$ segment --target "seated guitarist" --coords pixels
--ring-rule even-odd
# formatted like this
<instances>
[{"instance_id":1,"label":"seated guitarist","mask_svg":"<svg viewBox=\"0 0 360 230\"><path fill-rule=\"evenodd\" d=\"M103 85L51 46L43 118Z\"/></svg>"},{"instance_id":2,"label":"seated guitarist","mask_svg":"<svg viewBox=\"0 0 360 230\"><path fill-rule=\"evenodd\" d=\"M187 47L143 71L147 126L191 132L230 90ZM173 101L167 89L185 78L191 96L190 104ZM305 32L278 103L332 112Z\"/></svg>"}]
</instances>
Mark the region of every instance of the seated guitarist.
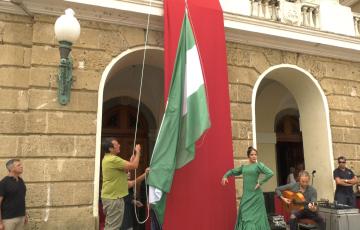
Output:
<instances>
[{"instance_id":1,"label":"seated guitarist","mask_svg":"<svg viewBox=\"0 0 360 230\"><path fill-rule=\"evenodd\" d=\"M289 223L290 227L290 230L297 230L297 225L298 219L302 219L306 218L315 221L319 229L325 230L325 223L323 219L319 215L317 211L317 206L313 203L317 201L317 194L316 189L309 184L310 176L307 171L299 171L299 182L287 184L287 185L280 186L275 189L276 194L287 204L291 204L292 202L290 199L283 197L282 192L288 190L286 191L291 191L296 193L299 192L303 194L305 201L304 208L300 210L296 211L292 211L291 214Z\"/></svg>"}]
</instances>

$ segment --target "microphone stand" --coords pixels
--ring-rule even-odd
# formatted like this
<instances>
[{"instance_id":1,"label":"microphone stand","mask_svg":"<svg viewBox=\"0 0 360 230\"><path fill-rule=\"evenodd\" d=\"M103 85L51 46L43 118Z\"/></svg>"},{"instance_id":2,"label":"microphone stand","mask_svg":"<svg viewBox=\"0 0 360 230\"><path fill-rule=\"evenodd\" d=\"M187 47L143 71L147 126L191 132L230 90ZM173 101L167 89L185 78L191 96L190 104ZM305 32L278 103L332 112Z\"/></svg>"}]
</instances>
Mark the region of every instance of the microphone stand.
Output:
<instances>
[{"instance_id":1,"label":"microphone stand","mask_svg":"<svg viewBox=\"0 0 360 230\"><path fill-rule=\"evenodd\" d=\"M316 170L313 170L312 173L312 179L311 186L313 186L314 176L315 178L314 174L316 173Z\"/></svg>"}]
</instances>

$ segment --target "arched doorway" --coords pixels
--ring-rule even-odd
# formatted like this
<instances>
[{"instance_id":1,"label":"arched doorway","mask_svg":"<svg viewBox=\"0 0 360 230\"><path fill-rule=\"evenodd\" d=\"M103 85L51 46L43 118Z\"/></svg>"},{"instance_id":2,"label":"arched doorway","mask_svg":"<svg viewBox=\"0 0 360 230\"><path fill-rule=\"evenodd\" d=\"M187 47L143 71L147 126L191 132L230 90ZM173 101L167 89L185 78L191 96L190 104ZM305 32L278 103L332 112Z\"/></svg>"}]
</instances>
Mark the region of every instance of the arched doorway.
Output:
<instances>
[{"instance_id":1,"label":"arched doorway","mask_svg":"<svg viewBox=\"0 0 360 230\"><path fill-rule=\"evenodd\" d=\"M120 153L121 157L126 160L130 160L132 153L136 122L137 112L137 108L127 105L118 105L107 110L103 114L103 123L102 138L113 137L119 140L121 146ZM142 145L142 156L140 160L139 167L137 171L138 175L142 174L149 165L149 156L148 133L148 123L142 114L140 112L138 122L137 138L136 143ZM132 172L131 179L134 179L134 171L130 171ZM104 153L102 153L102 159Z\"/></svg>"},{"instance_id":2,"label":"arched doorway","mask_svg":"<svg viewBox=\"0 0 360 230\"><path fill-rule=\"evenodd\" d=\"M111 61L102 75L99 88L97 120L96 149L94 184L94 198L93 215L99 218L99 206L101 177L101 139L107 137L114 137L119 139L121 147L121 151L124 158L129 159L132 152L136 119L138 100L144 50L144 47L135 47L122 53ZM159 47L151 47L147 47L144 69L142 93L137 136L137 143L142 144L142 154L138 176L147 167L151 156L150 154L156 139L156 135L164 109L163 88L163 50ZM145 229L144 225L137 229Z\"/></svg>"},{"instance_id":3,"label":"arched doorway","mask_svg":"<svg viewBox=\"0 0 360 230\"><path fill-rule=\"evenodd\" d=\"M277 161L277 139L276 122L277 116L281 111L288 110L293 110L298 111L299 129L301 133L304 156L304 161L306 168L310 173L315 170L317 171L314 184L318 192L318 198L333 199L334 185L332 178L333 164L333 156L331 132L329 120L329 112L327 100L325 95L316 79L308 72L294 65L282 64L283 65L274 66L265 71L259 78L255 84L252 96L252 104L253 136L254 144L261 151L260 158L273 169L282 168L281 170L286 171L285 166ZM264 187L265 190L272 191L278 184L280 174L276 173L271 182Z\"/></svg>"}]
</instances>

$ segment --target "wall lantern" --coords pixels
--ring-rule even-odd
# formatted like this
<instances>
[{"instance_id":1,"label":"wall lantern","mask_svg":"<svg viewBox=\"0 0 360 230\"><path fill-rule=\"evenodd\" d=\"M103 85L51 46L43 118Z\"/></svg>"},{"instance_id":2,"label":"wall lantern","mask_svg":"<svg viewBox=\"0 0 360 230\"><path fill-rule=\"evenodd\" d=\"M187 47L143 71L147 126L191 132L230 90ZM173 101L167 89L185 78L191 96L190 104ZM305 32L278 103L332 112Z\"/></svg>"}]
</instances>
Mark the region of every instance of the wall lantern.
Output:
<instances>
[{"instance_id":1,"label":"wall lantern","mask_svg":"<svg viewBox=\"0 0 360 230\"><path fill-rule=\"evenodd\" d=\"M69 56L71 49L72 44L79 38L80 32L80 25L77 19L74 17L75 13L72 9L65 9L65 15L61 15L56 21L54 26L56 39L59 43L60 57L60 61L58 79L58 102L62 105L66 105L70 100L70 93L73 80L72 77L72 69L73 65L71 56Z\"/></svg>"}]
</instances>

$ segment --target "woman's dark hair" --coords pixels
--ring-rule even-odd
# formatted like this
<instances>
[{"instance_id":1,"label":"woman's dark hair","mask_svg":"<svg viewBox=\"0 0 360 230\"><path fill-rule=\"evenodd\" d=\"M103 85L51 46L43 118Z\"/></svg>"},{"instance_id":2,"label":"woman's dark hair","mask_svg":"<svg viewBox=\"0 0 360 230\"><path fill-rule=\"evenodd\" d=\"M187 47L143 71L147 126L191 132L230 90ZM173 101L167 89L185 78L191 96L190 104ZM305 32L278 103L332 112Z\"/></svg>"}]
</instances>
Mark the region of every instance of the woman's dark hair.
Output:
<instances>
[{"instance_id":1,"label":"woman's dark hair","mask_svg":"<svg viewBox=\"0 0 360 230\"><path fill-rule=\"evenodd\" d=\"M257 154L257 149L253 148L255 147L249 146L247 150L247 157L249 157L252 151L255 151Z\"/></svg>"}]
</instances>

